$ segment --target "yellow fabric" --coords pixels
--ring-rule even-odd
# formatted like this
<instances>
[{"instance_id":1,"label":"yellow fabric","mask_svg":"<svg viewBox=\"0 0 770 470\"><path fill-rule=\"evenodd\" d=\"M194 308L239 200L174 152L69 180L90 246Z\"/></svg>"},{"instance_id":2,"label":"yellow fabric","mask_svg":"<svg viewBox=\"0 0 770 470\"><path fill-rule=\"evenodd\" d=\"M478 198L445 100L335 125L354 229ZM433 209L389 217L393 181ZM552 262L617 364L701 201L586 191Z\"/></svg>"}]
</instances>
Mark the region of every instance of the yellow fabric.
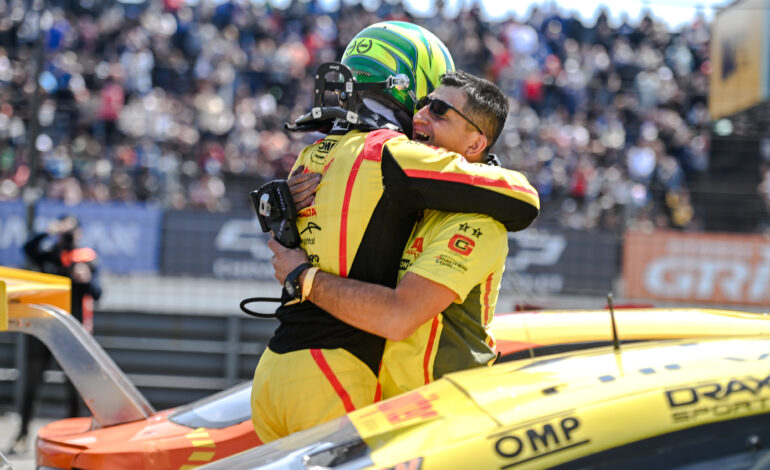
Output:
<instances>
[{"instance_id":1,"label":"yellow fabric","mask_svg":"<svg viewBox=\"0 0 770 470\"><path fill-rule=\"evenodd\" d=\"M314 205L299 213L297 225L301 240L301 246L308 254L312 263L326 272L337 274L348 271L374 208L383 192L382 177L378 161L362 161L355 175L351 175L353 167L365 144L366 133L355 131L342 136L331 135L319 143L303 149L294 167L303 166L310 172L321 173L323 177L316 191ZM350 204L347 216L348 225L346 234L347 244L346 259L341 261L340 239L343 216L341 206L344 201L349 179L355 191L355 198L349 198Z\"/></svg>"},{"instance_id":2,"label":"yellow fabric","mask_svg":"<svg viewBox=\"0 0 770 470\"><path fill-rule=\"evenodd\" d=\"M308 172L321 173L323 177L316 191L314 205L299 212L297 225L301 240L301 247L307 252L312 263L326 272L345 276L349 270L373 212L383 193L383 178L379 153L373 153L364 158L361 154L365 147L367 132L353 131L343 135L330 135L321 141L304 149L300 154L292 170L302 167ZM399 167L409 176L441 180L450 177L466 177L465 183L478 186L539 208L539 200L536 192L523 175L517 172L482 164L470 163L457 154L424 145L410 140L402 134L392 133L394 137L388 139L385 144ZM347 226L344 249L340 250L341 228L344 222Z\"/></svg>"},{"instance_id":3,"label":"yellow fabric","mask_svg":"<svg viewBox=\"0 0 770 470\"><path fill-rule=\"evenodd\" d=\"M452 289L458 296L456 303L463 303L470 290L488 276L491 272L503 269L508 250L507 232L501 224L487 216L479 214L460 214L426 210L422 219L416 226L405 251L403 258L409 261L409 268L399 270L399 281L406 272L412 272ZM422 254L416 249L411 249L419 239L422 239Z\"/></svg>"},{"instance_id":4,"label":"yellow fabric","mask_svg":"<svg viewBox=\"0 0 770 470\"><path fill-rule=\"evenodd\" d=\"M521 173L468 162L459 155L410 141L402 134L385 130L366 132L356 130L340 135L332 134L302 150L293 169L323 174L312 205L299 212L297 224L302 246L313 265L326 272L347 277L354 270L352 277L368 282L395 285L398 258L413 227L414 217L422 207L448 208L459 202L475 211L496 208L528 225L539 206L537 194ZM345 414L336 394L305 348L315 347L336 351L326 359L333 369L344 376L343 384L356 390L351 395L356 407L372 403L376 384L375 372L380 364L384 339L358 330L334 318L307 301L276 311L280 324L269 344L271 351L262 358L255 373L252 407L256 432L265 442ZM475 198L461 198L458 194L473 194L495 203L481 202ZM469 290L456 281L454 286L463 297ZM508 210L509 205L522 210Z\"/></svg>"},{"instance_id":5,"label":"yellow fabric","mask_svg":"<svg viewBox=\"0 0 770 470\"><path fill-rule=\"evenodd\" d=\"M252 420L257 436L265 443L334 419L347 413L342 400L311 355L310 349L278 354L267 348L261 357L255 372L251 398ZM344 349L322 349L322 354L357 410L371 403L376 392L377 380L368 367Z\"/></svg>"},{"instance_id":6,"label":"yellow fabric","mask_svg":"<svg viewBox=\"0 0 770 470\"><path fill-rule=\"evenodd\" d=\"M472 181L465 181L466 184L471 184L524 202L536 208L540 207L539 198L536 191L523 174L516 171L482 163L471 163L458 154L439 148L431 147L408 139L403 136L388 141L387 146L401 168L409 175L413 175L417 172L430 172L432 177L440 178L449 175L467 175L472 176Z\"/></svg>"},{"instance_id":7,"label":"yellow fabric","mask_svg":"<svg viewBox=\"0 0 770 470\"><path fill-rule=\"evenodd\" d=\"M403 256L399 279L407 272L412 272L452 289L458 296L458 300L438 316L437 323L431 320L420 326L409 338L399 342L386 341L380 378L384 398L389 398L426 384L426 371L429 382L435 380L436 361L443 361L438 368L442 372L487 364L486 358L495 357L494 340L487 328L492 319L508 250L507 233L503 226L487 216L476 214L455 214L428 210L415 228ZM466 337L455 334L444 336L446 319L450 316L456 328L464 329ZM430 343L431 333L435 327L433 343ZM425 363L427 353L427 372Z\"/></svg>"}]
</instances>

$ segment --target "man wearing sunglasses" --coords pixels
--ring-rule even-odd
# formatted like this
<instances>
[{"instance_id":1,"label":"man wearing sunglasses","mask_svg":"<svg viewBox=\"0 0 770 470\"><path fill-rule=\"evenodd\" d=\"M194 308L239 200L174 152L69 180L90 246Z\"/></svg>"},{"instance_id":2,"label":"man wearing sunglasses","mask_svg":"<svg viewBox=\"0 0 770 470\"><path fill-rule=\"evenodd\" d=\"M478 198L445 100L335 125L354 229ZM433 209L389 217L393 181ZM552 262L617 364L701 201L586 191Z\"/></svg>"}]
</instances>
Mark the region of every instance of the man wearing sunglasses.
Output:
<instances>
[{"instance_id":1,"label":"man wearing sunglasses","mask_svg":"<svg viewBox=\"0 0 770 470\"><path fill-rule=\"evenodd\" d=\"M497 355L494 340L487 329L494 312L508 248L506 228L487 215L425 210L413 230L402 256L399 269L399 284L394 288L359 281L323 272L316 273L308 296L309 300L341 320L365 331L387 338L379 376L383 398L388 398L429 383L447 373L492 363ZM493 83L459 71L444 74L437 89L416 102L417 111L413 119L413 140L460 153L471 163L482 163L490 158L488 152L502 131L508 112L508 100ZM290 250L271 240L268 244L275 254L276 279L283 279L293 267L308 260L303 250ZM315 177L307 175L290 179L299 206L304 207L313 190Z\"/></svg>"},{"instance_id":2,"label":"man wearing sunglasses","mask_svg":"<svg viewBox=\"0 0 770 470\"><path fill-rule=\"evenodd\" d=\"M427 208L488 214L512 232L527 227L540 211L537 193L522 174L515 171L470 163L459 155L410 140L417 98L431 94L440 84L441 75L455 68L447 47L432 33L412 23L388 21L368 26L352 39L339 62L321 64L315 75L313 108L288 127L292 130L321 131L326 137L300 151L292 172L323 174L310 206L297 212L296 226L302 249L290 252L301 257L291 266L277 269L276 278L283 284L282 305L274 312L279 323L255 371L251 398L252 422L261 441L266 442L324 422L381 399L382 391L378 381L387 337L400 340L412 333L405 329L385 336L371 332L374 328L354 326L328 312L344 301L350 309L391 325L399 323L399 318L380 308L391 300L417 300L415 310L439 313L462 293L446 289L443 297L423 294L435 282L414 274L406 289L397 288L401 255L421 211ZM452 234L444 244L452 243L458 258L444 257L438 261L459 271L470 269L461 257L482 250L495 235L486 235L483 228L474 232ZM329 303L321 299L317 305L312 290L323 282L321 269L333 279L354 280L353 293L334 291L351 287L332 283L324 293ZM339 100L326 104L331 91ZM444 116L462 120L450 110Z\"/></svg>"},{"instance_id":3,"label":"man wearing sunglasses","mask_svg":"<svg viewBox=\"0 0 770 470\"><path fill-rule=\"evenodd\" d=\"M433 146L445 148L465 156L469 161L478 163L482 152L486 154L488 139L486 133L469 117L450 102L468 103L468 95L462 88L462 84L470 84L476 78L459 71L447 74L442 79L442 85L433 94L421 98L416 104L417 111L413 120L413 139ZM502 110L503 105L507 114L507 101L503 101L496 106ZM432 130L430 134L423 132L424 124L428 124ZM493 113L493 109L487 108L487 113ZM482 115L476 119L487 119ZM505 99L501 92L500 99Z\"/></svg>"}]
</instances>

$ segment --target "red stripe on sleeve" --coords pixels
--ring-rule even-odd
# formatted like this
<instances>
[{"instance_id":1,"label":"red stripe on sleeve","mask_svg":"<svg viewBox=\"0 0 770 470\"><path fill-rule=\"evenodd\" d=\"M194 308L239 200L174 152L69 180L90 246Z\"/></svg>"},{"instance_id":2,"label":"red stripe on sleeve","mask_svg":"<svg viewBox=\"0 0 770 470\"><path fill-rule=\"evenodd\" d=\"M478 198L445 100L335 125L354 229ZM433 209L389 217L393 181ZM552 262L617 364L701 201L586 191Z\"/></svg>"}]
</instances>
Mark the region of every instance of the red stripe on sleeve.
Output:
<instances>
[{"instance_id":1,"label":"red stripe on sleeve","mask_svg":"<svg viewBox=\"0 0 770 470\"><path fill-rule=\"evenodd\" d=\"M427 170L421 170L409 169L404 171L408 177L421 178L439 181L455 182L477 186L487 186L505 188L537 196L537 192L530 188L517 185L513 185L502 179L497 179L474 175L442 172Z\"/></svg>"},{"instance_id":2,"label":"red stripe on sleeve","mask_svg":"<svg viewBox=\"0 0 770 470\"><path fill-rule=\"evenodd\" d=\"M432 352L436 337L439 324L439 317L437 314L433 319L431 330L424 358L424 364L423 362L424 372L424 383L426 384L430 383L430 372L429 368Z\"/></svg>"},{"instance_id":3,"label":"red stripe on sleeve","mask_svg":"<svg viewBox=\"0 0 770 470\"><path fill-rule=\"evenodd\" d=\"M342 401L347 413L356 410L348 393L336 376L323 355L322 351L319 349L310 349L311 355L314 360L332 386L335 391Z\"/></svg>"}]
</instances>

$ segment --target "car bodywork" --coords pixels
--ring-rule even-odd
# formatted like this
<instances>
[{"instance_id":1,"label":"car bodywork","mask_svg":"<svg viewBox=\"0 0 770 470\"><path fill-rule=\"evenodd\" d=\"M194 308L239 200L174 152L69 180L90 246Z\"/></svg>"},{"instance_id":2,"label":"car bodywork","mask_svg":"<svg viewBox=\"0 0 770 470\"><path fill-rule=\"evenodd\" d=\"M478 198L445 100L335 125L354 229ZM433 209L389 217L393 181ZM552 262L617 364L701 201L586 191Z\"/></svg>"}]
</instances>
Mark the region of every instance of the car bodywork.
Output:
<instances>
[{"instance_id":1,"label":"car bodywork","mask_svg":"<svg viewBox=\"0 0 770 470\"><path fill-rule=\"evenodd\" d=\"M613 344L612 323L609 310L600 310L554 310L532 311L495 315L491 326L501 355L509 360ZM770 318L765 314L716 309L694 308L633 308L615 310L614 315L618 339L622 343L653 340L696 338L719 336L743 336L759 334L769 334Z\"/></svg>"},{"instance_id":2,"label":"car bodywork","mask_svg":"<svg viewBox=\"0 0 770 470\"><path fill-rule=\"evenodd\" d=\"M35 335L47 344L91 411L92 418L73 418L53 422L40 430L36 445L38 466L50 468L124 468L181 469L199 466L253 447L259 443L250 422L249 383L242 384L210 397L173 410L156 411L105 353L96 341L65 311L69 304L69 279L6 268L0 268L0 287L4 288L4 297L0 305L0 330L17 331ZM533 357L561 350L573 350L613 343L609 311L603 310L591 311L544 311L498 315L492 324L500 351L509 359ZM630 342L663 339L730 335L749 336L770 332L770 321L763 315L717 310L691 309L642 309L615 311L616 326L621 340ZM413 400L417 396L410 394L394 400ZM468 407L468 413L479 412L480 408L476 405ZM496 389L490 382L488 393L493 395ZM446 382L452 383L449 376L441 387L448 390ZM419 399L416 407L426 406ZM354 427L352 436L358 435Z\"/></svg>"},{"instance_id":3,"label":"car bodywork","mask_svg":"<svg viewBox=\"0 0 770 470\"><path fill-rule=\"evenodd\" d=\"M427 386L353 412L341 418L203 467L208 470L343 468L348 469L416 469L475 468L504 469L577 468L666 468L683 465L704 465L708 468L757 468L767 462L767 451L757 452L770 438L770 378L767 367L770 356L770 338L756 338L659 341L624 346L619 350L603 348L525 360L451 374Z\"/></svg>"},{"instance_id":4,"label":"car bodywork","mask_svg":"<svg viewBox=\"0 0 770 470\"><path fill-rule=\"evenodd\" d=\"M228 390L223 400L222 394L197 402L193 412L185 408L157 412L99 345L68 312L70 301L70 281L66 278L8 268L0 268L0 330L21 332L35 336L48 347L89 408L93 417L64 419L49 424L40 429L36 442L36 460L38 468L119 469L176 469L193 468L259 444L249 419L248 396L236 388ZM211 413L212 403L230 403ZM226 410L226 418L216 414L222 409Z\"/></svg>"},{"instance_id":5,"label":"car bodywork","mask_svg":"<svg viewBox=\"0 0 770 470\"><path fill-rule=\"evenodd\" d=\"M46 345L76 388L91 412L95 426L101 427L149 417L155 411L152 407L99 345L69 313L71 283L68 278L8 268L0 268L0 303L4 312L0 315L0 330L20 332L35 336Z\"/></svg>"}]
</instances>

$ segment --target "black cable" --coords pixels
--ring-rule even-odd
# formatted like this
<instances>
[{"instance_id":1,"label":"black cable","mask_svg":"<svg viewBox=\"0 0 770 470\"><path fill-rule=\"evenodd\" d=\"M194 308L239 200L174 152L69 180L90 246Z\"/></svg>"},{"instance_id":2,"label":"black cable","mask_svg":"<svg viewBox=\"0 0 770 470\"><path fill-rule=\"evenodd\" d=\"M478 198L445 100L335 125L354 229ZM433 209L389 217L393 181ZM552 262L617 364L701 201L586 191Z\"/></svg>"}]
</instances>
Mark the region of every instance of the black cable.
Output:
<instances>
[{"instance_id":1,"label":"black cable","mask_svg":"<svg viewBox=\"0 0 770 470\"><path fill-rule=\"evenodd\" d=\"M241 301L239 305L241 310L245 313L252 316L259 318L266 319L271 319L276 317L276 313L269 313L271 314L256 312L247 308L246 305L250 303L259 302L281 302L281 297L270 298L272 297L253 297L251 298L247 298Z\"/></svg>"}]
</instances>

